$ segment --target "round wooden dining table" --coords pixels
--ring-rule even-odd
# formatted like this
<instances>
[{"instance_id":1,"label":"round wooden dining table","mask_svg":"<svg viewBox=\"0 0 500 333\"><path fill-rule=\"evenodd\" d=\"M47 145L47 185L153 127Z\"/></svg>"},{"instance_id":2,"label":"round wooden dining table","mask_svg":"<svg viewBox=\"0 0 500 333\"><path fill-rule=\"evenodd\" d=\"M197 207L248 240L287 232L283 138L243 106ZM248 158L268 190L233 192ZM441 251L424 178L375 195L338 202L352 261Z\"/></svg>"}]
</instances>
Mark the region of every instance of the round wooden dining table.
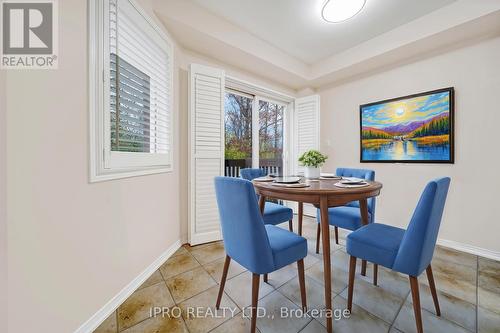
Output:
<instances>
[{"instance_id":1,"label":"round wooden dining table","mask_svg":"<svg viewBox=\"0 0 500 333\"><path fill-rule=\"evenodd\" d=\"M262 214L264 209L266 199L271 198L298 202L298 216L299 220L298 233L302 235L303 203L309 203L320 209L320 216L323 254L324 272L324 279L327 332L332 333L332 310L331 287L330 237L328 215L328 207L342 206L353 201L359 201L360 211L363 225L369 222L367 199L379 195L382 188L382 184L374 181L368 181L368 186L351 188L343 188L335 186L338 180L305 180L304 182L310 186L306 187L290 187L278 186L271 182L252 181L257 192L260 196L259 201L259 206ZM366 262L362 262L362 274L366 275Z\"/></svg>"}]
</instances>

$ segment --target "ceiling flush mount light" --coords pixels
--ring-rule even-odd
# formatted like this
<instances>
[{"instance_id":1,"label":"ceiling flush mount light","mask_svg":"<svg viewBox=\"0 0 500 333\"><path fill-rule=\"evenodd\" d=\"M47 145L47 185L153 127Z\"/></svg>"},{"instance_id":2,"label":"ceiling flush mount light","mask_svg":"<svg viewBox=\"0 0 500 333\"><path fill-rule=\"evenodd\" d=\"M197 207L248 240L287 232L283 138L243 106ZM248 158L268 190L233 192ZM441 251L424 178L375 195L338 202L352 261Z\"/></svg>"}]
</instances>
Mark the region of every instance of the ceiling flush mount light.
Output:
<instances>
[{"instance_id":1,"label":"ceiling flush mount light","mask_svg":"<svg viewBox=\"0 0 500 333\"><path fill-rule=\"evenodd\" d=\"M359 13L363 8L367 0L327 0L323 7L321 14L324 20L331 23L338 23L349 19L353 17Z\"/></svg>"}]
</instances>

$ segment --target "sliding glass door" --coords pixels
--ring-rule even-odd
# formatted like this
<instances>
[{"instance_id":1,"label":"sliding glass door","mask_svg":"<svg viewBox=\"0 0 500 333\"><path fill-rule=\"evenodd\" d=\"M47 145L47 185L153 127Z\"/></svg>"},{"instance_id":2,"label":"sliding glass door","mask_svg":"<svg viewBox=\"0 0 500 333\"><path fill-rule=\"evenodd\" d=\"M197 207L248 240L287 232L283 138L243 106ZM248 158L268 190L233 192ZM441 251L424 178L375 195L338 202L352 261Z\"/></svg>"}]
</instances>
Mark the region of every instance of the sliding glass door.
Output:
<instances>
[{"instance_id":1,"label":"sliding glass door","mask_svg":"<svg viewBox=\"0 0 500 333\"><path fill-rule=\"evenodd\" d=\"M238 177L240 168L245 168L252 167L252 154L253 150L252 145L252 125L254 96L246 95L239 93L226 91L225 96L225 175L228 176Z\"/></svg>"},{"instance_id":2,"label":"sliding glass door","mask_svg":"<svg viewBox=\"0 0 500 333\"><path fill-rule=\"evenodd\" d=\"M226 88L225 99L225 176L239 177L239 169L249 167L266 169L266 173L283 174L284 125L286 105L260 97Z\"/></svg>"},{"instance_id":3,"label":"sliding glass door","mask_svg":"<svg viewBox=\"0 0 500 333\"><path fill-rule=\"evenodd\" d=\"M280 104L259 99L259 167L265 169L269 173L283 175L283 146L284 124L284 116L285 106Z\"/></svg>"}]
</instances>

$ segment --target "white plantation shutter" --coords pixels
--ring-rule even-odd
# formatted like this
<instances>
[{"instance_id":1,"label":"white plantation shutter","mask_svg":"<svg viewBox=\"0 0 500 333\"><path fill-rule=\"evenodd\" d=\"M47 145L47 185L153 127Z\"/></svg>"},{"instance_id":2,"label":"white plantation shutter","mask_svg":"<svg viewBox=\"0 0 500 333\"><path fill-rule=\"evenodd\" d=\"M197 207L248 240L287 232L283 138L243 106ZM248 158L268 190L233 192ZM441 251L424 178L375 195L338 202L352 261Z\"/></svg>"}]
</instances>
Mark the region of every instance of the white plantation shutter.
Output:
<instances>
[{"instance_id":1,"label":"white plantation shutter","mask_svg":"<svg viewBox=\"0 0 500 333\"><path fill-rule=\"evenodd\" d=\"M172 79L172 52L171 47L162 36L137 9L129 0L109 0L109 81L110 85L109 104L110 108L109 117L109 137L105 162L107 167L162 166L171 166L171 155Z\"/></svg>"},{"instance_id":2,"label":"white plantation shutter","mask_svg":"<svg viewBox=\"0 0 500 333\"><path fill-rule=\"evenodd\" d=\"M320 100L319 95L306 96L308 97L299 98L295 100L294 134L295 152L295 167L296 165L295 173L303 172L303 167L298 164L298 158L305 152L311 149L320 150L320 138L319 134L320 128L319 124L320 114Z\"/></svg>"},{"instance_id":3,"label":"white plantation shutter","mask_svg":"<svg viewBox=\"0 0 500 333\"><path fill-rule=\"evenodd\" d=\"M296 99L295 102L294 129L294 156L295 174L299 173L304 171L304 167L299 165L298 158L305 152L311 149L320 150L320 98L318 94L305 97ZM316 216L316 211L315 207L309 204L304 204L304 215Z\"/></svg>"},{"instance_id":4,"label":"white plantation shutter","mask_svg":"<svg viewBox=\"0 0 500 333\"><path fill-rule=\"evenodd\" d=\"M220 223L214 188L214 177L224 175L224 94L225 90L224 71L217 69L191 63L190 72L190 148L191 155L190 162L190 224L189 241L191 245L209 242L221 239Z\"/></svg>"}]
</instances>

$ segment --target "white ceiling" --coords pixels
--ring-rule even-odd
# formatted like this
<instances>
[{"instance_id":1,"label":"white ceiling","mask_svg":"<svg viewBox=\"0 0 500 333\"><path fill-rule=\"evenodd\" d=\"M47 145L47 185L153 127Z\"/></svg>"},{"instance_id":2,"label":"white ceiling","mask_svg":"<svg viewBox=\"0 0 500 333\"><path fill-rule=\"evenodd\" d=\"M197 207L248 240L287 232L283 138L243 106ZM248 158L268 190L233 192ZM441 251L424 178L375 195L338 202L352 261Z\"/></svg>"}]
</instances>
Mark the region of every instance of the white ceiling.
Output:
<instances>
[{"instance_id":1,"label":"white ceiling","mask_svg":"<svg viewBox=\"0 0 500 333\"><path fill-rule=\"evenodd\" d=\"M309 65L346 50L454 2L456 0L368 0L363 10L356 16L350 20L336 24L328 23L321 19L321 9L325 0L191 0L212 13L234 24L276 47L288 54Z\"/></svg>"},{"instance_id":2,"label":"white ceiling","mask_svg":"<svg viewBox=\"0 0 500 333\"><path fill-rule=\"evenodd\" d=\"M321 18L320 12L325 0L140 0L153 2L155 13L168 32L187 54L193 55L192 59L186 58L186 63L195 62L221 66L232 75L248 74L297 90L310 88L315 89L396 65L406 61L415 61L420 58L459 46L500 35L500 0L368 0L362 12L350 20L336 24L326 23Z\"/></svg>"}]
</instances>

